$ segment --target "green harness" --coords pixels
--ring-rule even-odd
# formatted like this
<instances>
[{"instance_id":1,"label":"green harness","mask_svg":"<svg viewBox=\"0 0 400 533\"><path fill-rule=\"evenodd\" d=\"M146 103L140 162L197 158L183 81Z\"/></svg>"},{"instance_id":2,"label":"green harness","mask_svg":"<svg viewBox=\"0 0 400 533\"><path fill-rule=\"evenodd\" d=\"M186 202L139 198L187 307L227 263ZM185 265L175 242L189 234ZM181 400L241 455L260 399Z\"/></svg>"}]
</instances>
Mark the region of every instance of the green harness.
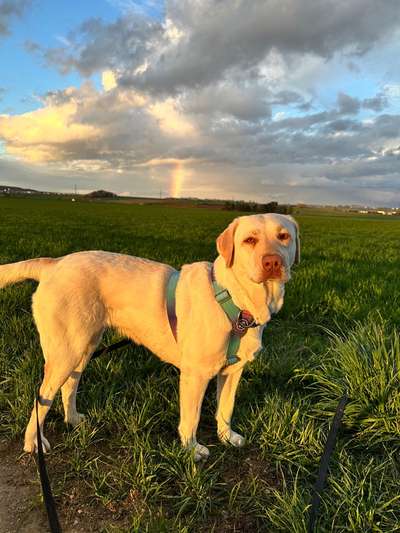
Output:
<instances>
[{"instance_id":1,"label":"green harness","mask_svg":"<svg viewBox=\"0 0 400 533\"><path fill-rule=\"evenodd\" d=\"M236 363L240 360L237 355L239 348L241 339L250 327L258 327L254 319L248 311L242 310L235 305L229 292L217 282L212 268L211 275L211 280L216 300L221 306L231 323L232 327L227 352L227 365L232 365ZM171 328L175 338L177 338L176 332L177 326L175 295L180 272L175 270L170 277L167 285L166 298L167 312Z\"/></svg>"}]
</instances>

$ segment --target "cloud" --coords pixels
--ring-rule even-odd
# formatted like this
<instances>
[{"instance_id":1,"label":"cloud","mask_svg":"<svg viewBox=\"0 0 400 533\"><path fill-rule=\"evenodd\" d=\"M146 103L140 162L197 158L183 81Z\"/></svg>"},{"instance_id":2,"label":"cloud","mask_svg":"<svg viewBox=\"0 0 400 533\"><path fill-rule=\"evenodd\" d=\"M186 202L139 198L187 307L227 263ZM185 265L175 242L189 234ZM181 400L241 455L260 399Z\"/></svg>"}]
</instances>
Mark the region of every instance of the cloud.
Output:
<instances>
[{"instance_id":1,"label":"cloud","mask_svg":"<svg viewBox=\"0 0 400 533\"><path fill-rule=\"evenodd\" d=\"M281 201L292 201L302 195L294 193L294 183L309 196L312 184L332 194L334 183L341 192L357 185L362 189L387 191L394 188L398 179L400 115L385 114L363 121L345 116L337 109L300 116L272 120L267 113L258 121L239 119L234 115L228 114L222 116L209 106L200 113L199 109L189 111L181 97L159 100L131 89L114 88L98 92L89 82L80 87L47 93L43 98L43 107L33 112L12 116L0 116L0 137L4 140L7 152L23 161L49 165L61 171L102 177L118 172L118 185L125 191L129 190L127 175L141 183L147 177L149 187L160 188L173 194L264 199L274 190L275 199L279 188L271 185L281 184ZM271 176L270 186L265 187L266 176ZM293 96L289 100L299 100Z\"/></svg>"},{"instance_id":2,"label":"cloud","mask_svg":"<svg viewBox=\"0 0 400 533\"><path fill-rule=\"evenodd\" d=\"M194 135L196 131L194 125L181 113L179 111L176 104L172 98L169 98L163 101L150 104L148 109L149 113L157 119L161 130L166 133L171 135L180 137L189 135Z\"/></svg>"},{"instance_id":3,"label":"cloud","mask_svg":"<svg viewBox=\"0 0 400 533\"><path fill-rule=\"evenodd\" d=\"M367 98L362 101L362 105L364 108L372 110L376 112L381 112L384 108L388 106L388 99L385 94L381 93L380 93L375 96L370 98Z\"/></svg>"},{"instance_id":4,"label":"cloud","mask_svg":"<svg viewBox=\"0 0 400 533\"><path fill-rule=\"evenodd\" d=\"M151 16L158 17L162 14L163 10L163 2L160 3L159 0L140 0L140 3L136 0L108 0L109 3L124 13L132 14L133 13L138 14L142 16Z\"/></svg>"},{"instance_id":5,"label":"cloud","mask_svg":"<svg viewBox=\"0 0 400 533\"><path fill-rule=\"evenodd\" d=\"M31 3L31 0L0 0L0 37L3 36L8 35L10 31L9 32L10 20L14 17L21 17L23 13Z\"/></svg>"},{"instance_id":6,"label":"cloud","mask_svg":"<svg viewBox=\"0 0 400 533\"><path fill-rule=\"evenodd\" d=\"M107 91L114 89L117 87L117 82L114 74L112 70L107 70L102 72L102 85L104 90Z\"/></svg>"},{"instance_id":7,"label":"cloud","mask_svg":"<svg viewBox=\"0 0 400 533\"><path fill-rule=\"evenodd\" d=\"M63 91L48 92L43 98L43 107L34 111L17 115L0 115L0 137L5 142L7 153L23 160L38 163L58 162L65 168L86 169L89 173L100 169L121 168L126 169L157 157L161 153L167 153L178 140L181 151L196 134L195 128L180 110L172 99L162 100L151 100L132 90L126 91L114 91L106 82L107 90L98 92L91 83L86 83L80 88L71 87Z\"/></svg>"},{"instance_id":8,"label":"cloud","mask_svg":"<svg viewBox=\"0 0 400 533\"><path fill-rule=\"evenodd\" d=\"M400 83L395 84L395 83L391 84L386 84L384 87L385 94L389 97L396 98L400 98Z\"/></svg>"},{"instance_id":9,"label":"cloud","mask_svg":"<svg viewBox=\"0 0 400 533\"><path fill-rule=\"evenodd\" d=\"M166 17L163 23L147 17L136 9L127 12L116 21L107 24L96 18L89 19L68 35L70 46L42 50L45 60L65 72L74 69L87 76L98 70L117 69L121 83L152 92L171 94L184 88L199 88L224 79L233 71L252 73L259 76L264 62L268 62L268 56L275 51L290 60L291 56L313 55L329 60L337 51L360 56L398 27L400 16L397 0L353 0L349 2L333 0L286 0L282 3L271 0L238 0L233 4L227 0L171 0L166 3Z\"/></svg>"},{"instance_id":10,"label":"cloud","mask_svg":"<svg viewBox=\"0 0 400 533\"><path fill-rule=\"evenodd\" d=\"M357 114L360 109L360 101L356 98L350 96L342 92L339 92L337 100L338 105L340 114L348 115L349 114Z\"/></svg>"},{"instance_id":11,"label":"cloud","mask_svg":"<svg viewBox=\"0 0 400 533\"><path fill-rule=\"evenodd\" d=\"M123 83L156 91L172 92L183 87L200 87L222 79L232 71L257 69L273 49L286 56L309 54L330 58L337 51L362 55L377 41L398 25L400 18L397 2L392 0L381 5L373 0L354 0L350 2L331 0L320 1L306 0L286 0L283 4L274 1L254 0L251 4L244 0L239 0L233 4L218 0L192 1L176 1L167 3L167 16L181 33L181 39L165 45L161 52L148 54L148 68L139 74L127 70L122 79Z\"/></svg>"},{"instance_id":12,"label":"cloud","mask_svg":"<svg viewBox=\"0 0 400 533\"><path fill-rule=\"evenodd\" d=\"M56 104L49 98L49 105L41 109L19 115L0 115L0 136L7 144L7 152L28 161L37 162L60 160L62 148L73 142L88 143L99 134L96 127L79 123L75 118L78 107L74 89L66 89L66 101Z\"/></svg>"},{"instance_id":13,"label":"cloud","mask_svg":"<svg viewBox=\"0 0 400 533\"><path fill-rule=\"evenodd\" d=\"M53 164L33 166L24 162L0 157L0 166L1 184L28 187L38 190L47 191L73 192L76 184L79 193L89 192L100 188L113 191L120 194L144 196L148 195L158 197L161 189L165 195L170 185L170 177L163 174L159 176L143 169L118 172L118 183L114 181L115 173L114 169L101 169L95 172L89 172L81 168L68 167L62 168Z\"/></svg>"},{"instance_id":14,"label":"cloud","mask_svg":"<svg viewBox=\"0 0 400 533\"><path fill-rule=\"evenodd\" d=\"M256 121L271 116L271 106L268 98L269 92L264 86L250 85L235 79L234 83L230 83L226 82L221 84L208 86L197 90L185 91L181 98L182 105L185 111L209 117L214 116L230 116L241 120Z\"/></svg>"},{"instance_id":15,"label":"cloud","mask_svg":"<svg viewBox=\"0 0 400 533\"><path fill-rule=\"evenodd\" d=\"M54 48L45 48L33 41L26 41L25 48L29 51L40 56L47 65L54 66L64 74L74 69L84 76L88 77L97 71L110 70L117 71L128 67L134 71L142 65L151 50L158 45L158 40L162 34L160 23L132 13L124 16L111 23L105 23L99 18L91 18L83 22L79 27L72 31L64 39L68 40L68 45Z\"/></svg>"}]
</instances>

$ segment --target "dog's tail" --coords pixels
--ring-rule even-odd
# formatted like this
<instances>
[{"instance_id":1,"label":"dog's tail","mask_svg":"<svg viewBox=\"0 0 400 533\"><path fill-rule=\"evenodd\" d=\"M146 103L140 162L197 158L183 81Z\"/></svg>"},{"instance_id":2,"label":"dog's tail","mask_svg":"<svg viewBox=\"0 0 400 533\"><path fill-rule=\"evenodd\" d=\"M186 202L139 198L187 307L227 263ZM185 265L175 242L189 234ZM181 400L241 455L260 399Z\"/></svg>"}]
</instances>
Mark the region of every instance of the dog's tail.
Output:
<instances>
[{"instance_id":1,"label":"dog's tail","mask_svg":"<svg viewBox=\"0 0 400 533\"><path fill-rule=\"evenodd\" d=\"M29 279L40 281L42 272L59 260L51 258L37 258L39 259L34 259L10 264L0 265L0 289L8 285Z\"/></svg>"}]
</instances>

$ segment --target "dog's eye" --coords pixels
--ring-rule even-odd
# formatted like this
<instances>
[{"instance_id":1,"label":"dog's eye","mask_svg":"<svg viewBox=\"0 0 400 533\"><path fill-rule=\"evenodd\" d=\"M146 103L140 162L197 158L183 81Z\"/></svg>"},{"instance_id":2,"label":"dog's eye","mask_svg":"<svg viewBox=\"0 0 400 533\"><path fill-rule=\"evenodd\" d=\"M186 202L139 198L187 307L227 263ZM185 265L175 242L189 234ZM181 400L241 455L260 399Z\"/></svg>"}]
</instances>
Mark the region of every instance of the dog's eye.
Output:
<instances>
[{"instance_id":1,"label":"dog's eye","mask_svg":"<svg viewBox=\"0 0 400 533\"><path fill-rule=\"evenodd\" d=\"M286 241L290 239L290 236L288 232L282 231L277 235L278 240L282 241Z\"/></svg>"},{"instance_id":2,"label":"dog's eye","mask_svg":"<svg viewBox=\"0 0 400 533\"><path fill-rule=\"evenodd\" d=\"M258 242L256 238L252 237L249 237L243 241L244 243L249 244L253 246Z\"/></svg>"}]
</instances>

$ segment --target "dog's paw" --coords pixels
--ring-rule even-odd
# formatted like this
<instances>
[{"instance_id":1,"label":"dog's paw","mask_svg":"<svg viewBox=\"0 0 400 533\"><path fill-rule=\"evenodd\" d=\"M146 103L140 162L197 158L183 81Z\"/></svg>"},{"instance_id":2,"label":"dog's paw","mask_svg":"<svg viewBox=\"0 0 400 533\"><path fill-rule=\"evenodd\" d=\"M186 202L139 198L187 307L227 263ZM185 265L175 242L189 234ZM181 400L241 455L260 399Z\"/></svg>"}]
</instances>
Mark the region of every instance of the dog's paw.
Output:
<instances>
[{"instance_id":1,"label":"dog's paw","mask_svg":"<svg viewBox=\"0 0 400 533\"><path fill-rule=\"evenodd\" d=\"M197 443L193 446L194 460L195 462L199 462L199 461L208 459L210 453L209 449L205 446L198 443Z\"/></svg>"},{"instance_id":2,"label":"dog's paw","mask_svg":"<svg viewBox=\"0 0 400 533\"><path fill-rule=\"evenodd\" d=\"M37 453L38 449L37 437L35 435L35 437L31 439L26 438L25 440L24 447L24 451L28 453ZM51 448L49 441L42 435L41 434L42 447L43 453L47 453Z\"/></svg>"},{"instance_id":3,"label":"dog's paw","mask_svg":"<svg viewBox=\"0 0 400 533\"><path fill-rule=\"evenodd\" d=\"M246 441L245 437L244 437L238 433L237 433L232 430L230 430L230 435L228 441L231 445L232 445L239 448L244 446L246 442Z\"/></svg>"},{"instance_id":4,"label":"dog's paw","mask_svg":"<svg viewBox=\"0 0 400 533\"><path fill-rule=\"evenodd\" d=\"M75 427L82 423L86 419L85 415L77 412L66 416L64 420L66 424L69 424Z\"/></svg>"},{"instance_id":5,"label":"dog's paw","mask_svg":"<svg viewBox=\"0 0 400 533\"><path fill-rule=\"evenodd\" d=\"M230 444L235 447L239 448L244 446L246 441L245 437L241 435L230 429L218 433L219 438L222 443L226 444Z\"/></svg>"}]
</instances>

